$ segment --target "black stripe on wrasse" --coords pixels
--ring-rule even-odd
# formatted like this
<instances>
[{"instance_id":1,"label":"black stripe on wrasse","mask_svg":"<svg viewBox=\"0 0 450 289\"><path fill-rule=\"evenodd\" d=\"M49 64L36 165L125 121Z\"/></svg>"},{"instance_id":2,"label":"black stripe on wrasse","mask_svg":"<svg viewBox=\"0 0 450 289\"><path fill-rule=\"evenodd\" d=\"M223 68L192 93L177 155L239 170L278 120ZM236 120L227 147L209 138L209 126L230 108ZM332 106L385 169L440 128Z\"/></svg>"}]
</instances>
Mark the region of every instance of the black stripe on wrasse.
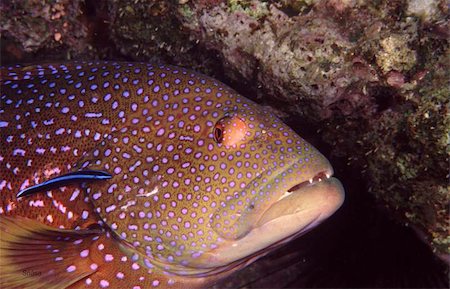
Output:
<instances>
[{"instance_id":1,"label":"black stripe on wrasse","mask_svg":"<svg viewBox=\"0 0 450 289\"><path fill-rule=\"evenodd\" d=\"M91 181L104 180L112 178L112 175L108 173L103 171L89 170L79 171L66 174L57 177L46 181L42 183L29 187L17 193L17 198L31 195L38 192L45 191L55 188L65 186L69 184L74 183L85 181Z\"/></svg>"}]
</instances>

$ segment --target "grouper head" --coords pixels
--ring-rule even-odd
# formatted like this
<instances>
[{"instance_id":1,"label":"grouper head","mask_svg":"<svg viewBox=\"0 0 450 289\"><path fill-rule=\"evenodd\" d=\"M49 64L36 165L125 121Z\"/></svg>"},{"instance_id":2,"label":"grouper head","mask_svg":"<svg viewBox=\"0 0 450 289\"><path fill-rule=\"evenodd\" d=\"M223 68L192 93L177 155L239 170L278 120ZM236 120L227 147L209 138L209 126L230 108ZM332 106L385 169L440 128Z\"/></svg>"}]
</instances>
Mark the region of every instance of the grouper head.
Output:
<instances>
[{"instance_id":1,"label":"grouper head","mask_svg":"<svg viewBox=\"0 0 450 289\"><path fill-rule=\"evenodd\" d=\"M123 112L116 129L89 154L80 161L78 167L83 170L98 170L110 172L113 179L87 185L87 192L100 217L121 242L123 250L138 255L142 264L151 268L156 266L170 273L193 276L209 276L241 266L316 226L336 211L344 201L344 191L339 181L332 177L333 169L325 157L269 111L213 80L198 74L166 66L153 69L152 73L160 76L152 79L151 89L148 94L131 90L137 96L125 106L120 99L119 105Z\"/></svg>"}]
</instances>

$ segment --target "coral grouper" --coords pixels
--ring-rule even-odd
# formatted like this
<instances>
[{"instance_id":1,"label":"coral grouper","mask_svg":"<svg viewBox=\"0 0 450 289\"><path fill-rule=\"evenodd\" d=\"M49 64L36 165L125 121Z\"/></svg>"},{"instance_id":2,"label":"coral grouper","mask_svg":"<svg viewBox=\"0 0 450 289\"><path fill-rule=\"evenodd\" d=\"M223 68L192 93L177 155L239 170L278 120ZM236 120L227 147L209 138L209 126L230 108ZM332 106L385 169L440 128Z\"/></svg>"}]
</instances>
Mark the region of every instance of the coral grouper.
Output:
<instances>
[{"instance_id":1,"label":"coral grouper","mask_svg":"<svg viewBox=\"0 0 450 289\"><path fill-rule=\"evenodd\" d=\"M261 256L311 229L335 212L343 202L344 192L340 182L332 176L333 170L326 158L268 111L215 80L188 70L172 66L137 63L103 62L74 63L3 67L1 71L0 142L0 234L0 288L204 288L247 265Z\"/></svg>"}]
</instances>

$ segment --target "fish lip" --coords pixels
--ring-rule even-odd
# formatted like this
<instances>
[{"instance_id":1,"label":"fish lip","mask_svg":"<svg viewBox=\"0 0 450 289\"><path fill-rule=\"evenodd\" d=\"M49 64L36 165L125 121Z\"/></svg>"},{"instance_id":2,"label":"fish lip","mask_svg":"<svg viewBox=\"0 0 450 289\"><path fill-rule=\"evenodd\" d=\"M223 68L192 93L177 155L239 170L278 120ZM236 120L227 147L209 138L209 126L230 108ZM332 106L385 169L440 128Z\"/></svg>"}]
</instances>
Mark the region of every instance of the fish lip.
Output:
<instances>
[{"instance_id":1,"label":"fish lip","mask_svg":"<svg viewBox=\"0 0 450 289\"><path fill-rule=\"evenodd\" d=\"M326 158L321 155L326 162L323 168L319 169L313 176L309 178L305 178L301 181L296 183L289 188L284 194L288 193L290 194L304 187L313 185L319 182L324 180L329 179L334 176L334 172L333 168ZM287 166L287 168L277 174L273 176L268 180L269 182L275 179L277 176L287 172L291 169L296 165L301 165L302 158L298 158ZM266 170L263 170L257 174L259 175L253 179L245 188L246 189L251 186L250 184L262 178ZM271 167L266 171L273 171L276 167ZM277 201L283 198L287 196L281 196Z\"/></svg>"},{"instance_id":2,"label":"fish lip","mask_svg":"<svg viewBox=\"0 0 450 289\"><path fill-rule=\"evenodd\" d=\"M319 169L314 173L313 177L308 178L304 178L302 181L294 183L289 189L282 193L282 195L274 202L272 204L277 202L291 194L297 191L301 190L301 188L314 185L321 181L329 179L334 176L334 172L333 168L327 159L322 155L321 156L325 162L324 167ZM273 181L277 176L286 173L296 165L301 165L302 158L298 158L288 165L285 169L281 171L277 174L271 177L268 181L269 182ZM244 189L246 189L251 186L252 183L262 178L266 170L262 170ZM276 167L271 167L266 171L273 171Z\"/></svg>"},{"instance_id":3,"label":"fish lip","mask_svg":"<svg viewBox=\"0 0 450 289\"><path fill-rule=\"evenodd\" d=\"M313 177L298 183L294 185L284 192L276 202L277 202L296 192L301 192L302 189L309 186L313 186L320 182L325 181L333 177L334 176L332 167L331 166L326 170L321 170L313 176Z\"/></svg>"},{"instance_id":4,"label":"fish lip","mask_svg":"<svg viewBox=\"0 0 450 289\"><path fill-rule=\"evenodd\" d=\"M323 171L321 171L318 173L312 178L306 181L304 181L295 185L286 191L288 192L292 192L300 189L305 186L312 185L325 179L327 179L333 176L333 174L329 172Z\"/></svg>"}]
</instances>

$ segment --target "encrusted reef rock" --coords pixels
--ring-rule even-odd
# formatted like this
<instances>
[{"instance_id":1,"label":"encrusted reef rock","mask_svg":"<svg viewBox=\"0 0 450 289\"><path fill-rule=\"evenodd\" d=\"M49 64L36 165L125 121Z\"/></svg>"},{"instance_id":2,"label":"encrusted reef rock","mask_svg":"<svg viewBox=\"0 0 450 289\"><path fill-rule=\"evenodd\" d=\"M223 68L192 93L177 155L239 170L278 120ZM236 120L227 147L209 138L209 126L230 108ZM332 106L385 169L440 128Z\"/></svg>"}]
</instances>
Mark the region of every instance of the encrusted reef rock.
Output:
<instances>
[{"instance_id":1,"label":"encrusted reef rock","mask_svg":"<svg viewBox=\"0 0 450 289\"><path fill-rule=\"evenodd\" d=\"M160 60L201 70L231 84L256 101L271 105L282 114L292 116L321 132L322 141L332 146L332 157L360 171L372 193L402 222L418 229L438 254L449 254L449 167L450 139L449 44L448 4L446 0L424 1L299 0L255 1L248 0L108 1L70 1L60 0L47 4L41 1L4 1L0 4L3 62L42 59L51 51L54 59L81 59L104 58L140 60Z\"/></svg>"},{"instance_id":2,"label":"encrusted reef rock","mask_svg":"<svg viewBox=\"0 0 450 289\"><path fill-rule=\"evenodd\" d=\"M0 11L1 15L0 20L2 58L8 55L14 59L27 59L39 51L43 53L55 50L60 50L59 59L63 55L67 58L71 58L72 53L88 50L89 46L88 41L88 31L87 26L83 23L80 11L81 1L62 0L58 1L28 1L13 0L0 2Z\"/></svg>"}]
</instances>

